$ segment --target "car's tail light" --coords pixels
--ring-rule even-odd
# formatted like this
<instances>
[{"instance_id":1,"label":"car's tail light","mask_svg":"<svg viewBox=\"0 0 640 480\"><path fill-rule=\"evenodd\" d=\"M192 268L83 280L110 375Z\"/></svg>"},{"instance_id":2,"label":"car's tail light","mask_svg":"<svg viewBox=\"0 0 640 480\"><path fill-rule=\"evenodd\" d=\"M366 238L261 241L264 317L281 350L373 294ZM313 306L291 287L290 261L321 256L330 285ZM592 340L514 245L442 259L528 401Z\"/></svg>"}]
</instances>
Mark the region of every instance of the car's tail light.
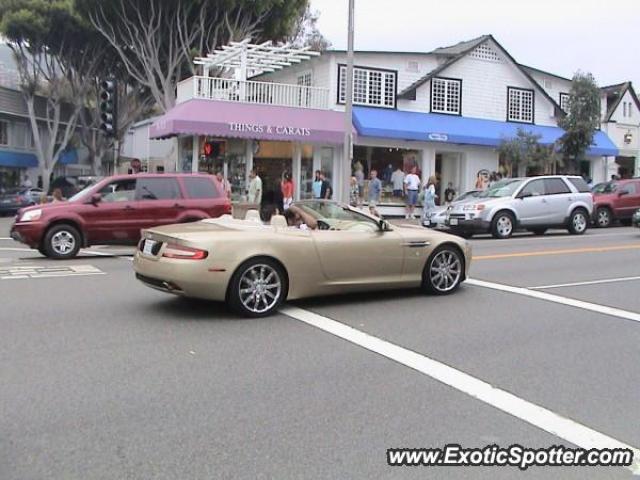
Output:
<instances>
[{"instance_id":1,"label":"car's tail light","mask_svg":"<svg viewBox=\"0 0 640 480\"><path fill-rule=\"evenodd\" d=\"M168 243L165 248L162 255L163 257L177 259L182 259L199 260L207 258L208 252L204 250L183 246L171 243Z\"/></svg>"}]
</instances>

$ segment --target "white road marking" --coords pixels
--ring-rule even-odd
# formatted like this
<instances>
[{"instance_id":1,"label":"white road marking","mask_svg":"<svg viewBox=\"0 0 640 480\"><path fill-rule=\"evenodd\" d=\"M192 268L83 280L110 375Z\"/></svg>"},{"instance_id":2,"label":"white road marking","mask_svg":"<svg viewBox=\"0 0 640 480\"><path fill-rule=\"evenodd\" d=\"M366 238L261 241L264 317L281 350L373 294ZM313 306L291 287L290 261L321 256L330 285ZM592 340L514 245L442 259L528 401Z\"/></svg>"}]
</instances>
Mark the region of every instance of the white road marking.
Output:
<instances>
[{"instance_id":1,"label":"white road marking","mask_svg":"<svg viewBox=\"0 0 640 480\"><path fill-rule=\"evenodd\" d=\"M12 240L12 241L14 240L10 237L0 237L0 240Z\"/></svg>"},{"instance_id":2,"label":"white road marking","mask_svg":"<svg viewBox=\"0 0 640 480\"><path fill-rule=\"evenodd\" d=\"M440 382L496 408L577 446L585 449L598 448L625 448L634 450L634 463L628 467L635 475L640 474L640 450L570 419L559 415L545 408L527 401L459 370L426 356L391 343L326 317L293 306L289 306L281 310L283 314L317 328L422 373Z\"/></svg>"},{"instance_id":3,"label":"white road marking","mask_svg":"<svg viewBox=\"0 0 640 480\"><path fill-rule=\"evenodd\" d=\"M12 251L31 252L36 252L36 250L29 249L23 248L18 248L4 247L0 247L0 251Z\"/></svg>"},{"instance_id":4,"label":"white road marking","mask_svg":"<svg viewBox=\"0 0 640 480\"><path fill-rule=\"evenodd\" d=\"M101 252L94 251L83 249L79 252L90 255L107 257L129 259L127 260L133 261L133 253L129 254L130 253L124 254L116 254Z\"/></svg>"},{"instance_id":5,"label":"white road marking","mask_svg":"<svg viewBox=\"0 0 640 480\"><path fill-rule=\"evenodd\" d=\"M539 286L527 287L532 290L541 289L549 289L567 287L580 286L601 284L622 282L640 280L640 276L636 276L632 277L623 277L590 281L577 282L571 283L548 285Z\"/></svg>"},{"instance_id":6,"label":"white road marking","mask_svg":"<svg viewBox=\"0 0 640 480\"><path fill-rule=\"evenodd\" d=\"M12 266L5 268L0 268L0 280L10 280L40 278L65 277L74 276L101 275L107 274L92 265L83 265L61 266L52 267L40 266L21 265L19 266Z\"/></svg>"},{"instance_id":7,"label":"white road marking","mask_svg":"<svg viewBox=\"0 0 640 480\"><path fill-rule=\"evenodd\" d=\"M506 292L520 295L569 306L629 320L640 322L640 313L620 309L561 296L539 291L529 289L473 279L467 279L465 284Z\"/></svg>"}]
</instances>

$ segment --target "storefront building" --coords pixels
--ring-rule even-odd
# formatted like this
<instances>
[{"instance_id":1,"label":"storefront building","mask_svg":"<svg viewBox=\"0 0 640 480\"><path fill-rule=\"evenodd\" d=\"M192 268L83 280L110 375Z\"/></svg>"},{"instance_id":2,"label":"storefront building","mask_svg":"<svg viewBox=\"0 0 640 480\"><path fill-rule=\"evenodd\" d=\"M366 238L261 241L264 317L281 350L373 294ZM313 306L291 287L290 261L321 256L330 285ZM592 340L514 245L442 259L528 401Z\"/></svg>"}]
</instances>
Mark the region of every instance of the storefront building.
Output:
<instances>
[{"instance_id":1,"label":"storefront building","mask_svg":"<svg viewBox=\"0 0 640 480\"><path fill-rule=\"evenodd\" d=\"M458 193L474 189L478 178L498 172L505 176L547 173L551 171L517 171L498 155L501 143L515 136L520 129L539 136L541 144L551 145L564 134L557 121L565 114L572 80L518 64L493 37L489 35L429 52L391 52L363 51L355 53L353 130L354 136L353 160L349 168L352 173L361 170L366 179L374 169L383 183L382 205L377 209L384 214L402 213L401 177L415 167L424 182L435 178L440 196L449 185ZM233 184L233 199L241 202L246 191L248 172L256 166L267 185L277 185L285 171L293 173L297 198L309 198L314 170L324 170L338 193L348 180L342 158L346 88L346 52L328 51L321 54L293 51L276 58L271 46L251 45L248 41L236 43L201 60L203 75L189 78L177 86L178 105L152 125L151 138L178 138L176 169L184 171L224 171ZM597 182L607 178L607 162L621 152L604 129L596 133L594 144L587 153L587 161L581 166L583 175ZM210 70L222 67L228 68L226 78L209 77ZM366 204L369 183L365 180L363 195Z\"/></svg>"}]
</instances>

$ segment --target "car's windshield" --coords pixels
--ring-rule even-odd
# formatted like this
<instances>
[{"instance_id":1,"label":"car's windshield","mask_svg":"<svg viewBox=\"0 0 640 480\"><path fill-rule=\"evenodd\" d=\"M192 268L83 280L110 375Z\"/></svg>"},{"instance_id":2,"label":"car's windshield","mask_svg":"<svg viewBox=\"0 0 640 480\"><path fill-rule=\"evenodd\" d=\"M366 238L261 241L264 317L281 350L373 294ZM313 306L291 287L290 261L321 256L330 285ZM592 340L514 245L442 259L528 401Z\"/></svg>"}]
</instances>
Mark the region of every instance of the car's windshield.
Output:
<instances>
[{"instance_id":1,"label":"car's windshield","mask_svg":"<svg viewBox=\"0 0 640 480\"><path fill-rule=\"evenodd\" d=\"M495 183L486 190L478 195L479 198L492 198L507 197L513 195L520 185L522 184L523 180L519 179L506 179Z\"/></svg>"},{"instance_id":2,"label":"car's windshield","mask_svg":"<svg viewBox=\"0 0 640 480\"><path fill-rule=\"evenodd\" d=\"M466 200L477 197L483 192L481 192L477 190L472 190L474 191L469 191L464 193L460 195L456 198L455 197L454 202L458 202L464 200Z\"/></svg>"},{"instance_id":3,"label":"car's windshield","mask_svg":"<svg viewBox=\"0 0 640 480\"><path fill-rule=\"evenodd\" d=\"M77 201L83 198L88 192L90 190L94 187L96 182L93 183L88 185L70 198L69 197L69 201Z\"/></svg>"},{"instance_id":4,"label":"car's windshield","mask_svg":"<svg viewBox=\"0 0 640 480\"><path fill-rule=\"evenodd\" d=\"M347 206L336 202L311 201L307 202L294 203L295 205L318 220L323 221L331 226L335 226L339 229L338 225L346 223L352 224L356 223L369 226L376 229L378 228L377 222L373 219L363 214L357 212L351 209Z\"/></svg>"}]
</instances>

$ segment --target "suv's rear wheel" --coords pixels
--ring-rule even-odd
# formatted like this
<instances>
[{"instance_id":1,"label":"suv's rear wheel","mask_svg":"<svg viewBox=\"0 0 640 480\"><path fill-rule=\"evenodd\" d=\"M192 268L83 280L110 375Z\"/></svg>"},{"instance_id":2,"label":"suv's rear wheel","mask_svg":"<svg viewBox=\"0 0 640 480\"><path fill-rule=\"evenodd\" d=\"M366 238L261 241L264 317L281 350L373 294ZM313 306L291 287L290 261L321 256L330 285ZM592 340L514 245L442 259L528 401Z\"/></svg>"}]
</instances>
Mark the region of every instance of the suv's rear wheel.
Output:
<instances>
[{"instance_id":1,"label":"suv's rear wheel","mask_svg":"<svg viewBox=\"0 0 640 480\"><path fill-rule=\"evenodd\" d=\"M573 211L569 219L568 230L571 234L580 235L586 232L588 225L588 215L586 211L580 208Z\"/></svg>"},{"instance_id":2,"label":"suv's rear wheel","mask_svg":"<svg viewBox=\"0 0 640 480\"><path fill-rule=\"evenodd\" d=\"M499 212L494 216L491 227L491 232L494 238L501 239L505 239L510 237L513 233L515 220L512 214L508 212Z\"/></svg>"},{"instance_id":3,"label":"suv's rear wheel","mask_svg":"<svg viewBox=\"0 0 640 480\"><path fill-rule=\"evenodd\" d=\"M611 226L612 220L612 213L610 209L606 207L601 207L596 210L596 226L602 228L606 228Z\"/></svg>"},{"instance_id":4,"label":"suv's rear wheel","mask_svg":"<svg viewBox=\"0 0 640 480\"><path fill-rule=\"evenodd\" d=\"M56 259L65 259L72 258L76 256L81 246L81 236L77 229L70 225L66 224L59 224L50 228L45 235L42 247L43 250L48 257Z\"/></svg>"}]
</instances>

